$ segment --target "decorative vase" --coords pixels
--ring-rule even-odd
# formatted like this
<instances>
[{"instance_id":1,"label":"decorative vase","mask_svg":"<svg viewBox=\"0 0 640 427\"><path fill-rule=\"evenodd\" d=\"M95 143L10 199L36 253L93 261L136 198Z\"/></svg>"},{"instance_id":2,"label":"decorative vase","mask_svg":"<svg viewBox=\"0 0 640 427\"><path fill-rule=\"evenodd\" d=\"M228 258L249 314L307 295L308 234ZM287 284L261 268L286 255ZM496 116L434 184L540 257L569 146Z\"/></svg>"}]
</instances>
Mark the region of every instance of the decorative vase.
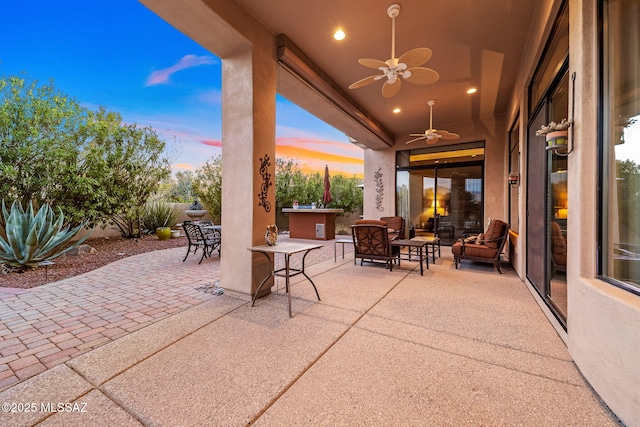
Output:
<instances>
[{"instance_id":1,"label":"decorative vase","mask_svg":"<svg viewBox=\"0 0 640 427\"><path fill-rule=\"evenodd\" d=\"M156 230L156 234L159 240L167 240L171 238L171 228L169 227L158 227Z\"/></svg>"},{"instance_id":2,"label":"decorative vase","mask_svg":"<svg viewBox=\"0 0 640 427\"><path fill-rule=\"evenodd\" d=\"M277 225L273 224L275 225L271 225L267 226L267 230L265 236L265 241L268 246L273 246L277 245L278 231Z\"/></svg>"},{"instance_id":3,"label":"decorative vase","mask_svg":"<svg viewBox=\"0 0 640 427\"><path fill-rule=\"evenodd\" d=\"M180 236L180 230L171 230L171 238L179 238Z\"/></svg>"}]
</instances>

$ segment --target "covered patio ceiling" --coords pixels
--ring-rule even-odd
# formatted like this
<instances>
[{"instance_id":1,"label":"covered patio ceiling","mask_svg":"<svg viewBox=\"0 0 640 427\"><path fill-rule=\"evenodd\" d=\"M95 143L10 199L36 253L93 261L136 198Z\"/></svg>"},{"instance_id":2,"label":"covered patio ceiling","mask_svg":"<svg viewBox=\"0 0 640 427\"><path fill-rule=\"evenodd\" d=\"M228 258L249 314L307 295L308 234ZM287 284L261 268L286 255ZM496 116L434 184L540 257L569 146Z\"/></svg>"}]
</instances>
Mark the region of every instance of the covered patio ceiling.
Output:
<instances>
[{"instance_id":1,"label":"covered patio ceiling","mask_svg":"<svg viewBox=\"0 0 640 427\"><path fill-rule=\"evenodd\" d=\"M509 103L522 54L537 4L536 0L464 0L398 1L402 10L396 20L396 57L414 48L427 47L433 51L432 58L424 65L437 71L441 77L436 83L422 86L403 82L400 92L392 98L383 98L381 91L383 80L354 90L348 89L349 84L378 72L358 63L358 58L371 58L385 61L391 57L391 19L386 13L393 0L334 0L312 1L290 0L237 0L225 9L229 16L242 8L268 29L275 37L283 33L304 53L334 85L357 105L394 140L403 142L409 140L409 133L420 133L429 128L428 100L435 99L433 128L456 131L456 124L505 113ZM364 133L330 103L286 72L279 70L277 92L358 141ZM224 44L223 27L208 30L217 36L198 41L210 50L212 43L227 51L233 47ZM172 2L173 11L179 15L180 3L194 10L206 8L207 1L199 2ZM140 0L175 25L159 5L164 0ZM381 140L363 138L362 144L375 148L382 148ZM343 41L333 40L333 32L341 27L347 35ZM465 92L472 87L477 88L477 93L470 95ZM401 113L393 113L394 108L401 108ZM463 134L459 142L466 142Z\"/></svg>"}]
</instances>

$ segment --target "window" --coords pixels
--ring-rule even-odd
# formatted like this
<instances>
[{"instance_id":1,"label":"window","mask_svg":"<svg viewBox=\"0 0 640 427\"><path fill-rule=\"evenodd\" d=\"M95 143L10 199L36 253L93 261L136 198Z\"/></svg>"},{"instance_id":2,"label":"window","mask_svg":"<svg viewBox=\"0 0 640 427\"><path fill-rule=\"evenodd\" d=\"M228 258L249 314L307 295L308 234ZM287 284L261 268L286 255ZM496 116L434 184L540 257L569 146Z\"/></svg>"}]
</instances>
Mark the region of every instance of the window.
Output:
<instances>
[{"instance_id":1,"label":"window","mask_svg":"<svg viewBox=\"0 0 640 427\"><path fill-rule=\"evenodd\" d=\"M602 2L603 35L602 46L602 107L603 128L601 136L601 156L600 173L602 193L601 198L601 232L599 269L601 276L617 285L640 295L640 0L607 0Z\"/></svg>"}]
</instances>

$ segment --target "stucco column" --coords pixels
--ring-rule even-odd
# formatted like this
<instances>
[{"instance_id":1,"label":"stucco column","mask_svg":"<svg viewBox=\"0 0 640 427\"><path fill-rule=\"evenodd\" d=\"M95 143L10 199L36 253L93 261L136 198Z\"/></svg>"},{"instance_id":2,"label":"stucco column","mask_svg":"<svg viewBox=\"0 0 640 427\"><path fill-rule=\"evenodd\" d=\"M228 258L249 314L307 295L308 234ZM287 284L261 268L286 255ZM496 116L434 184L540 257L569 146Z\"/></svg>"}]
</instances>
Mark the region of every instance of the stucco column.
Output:
<instances>
[{"instance_id":1,"label":"stucco column","mask_svg":"<svg viewBox=\"0 0 640 427\"><path fill-rule=\"evenodd\" d=\"M227 293L248 299L252 296L260 283L274 265L264 255L251 253L247 248L265 243L264 237L267 224L275 224L275 124L276 64L269 52L259 52L249 47L235 54L225 57L222 63L222 101L223 105L222 128L222 158L223 164L222 187L222 222L223 230L220 283ZM268 283L260 290L263 295L270 292L270 287Z\"/></svg>"},{"instance_id":2,"label":"stucco column","mask_svg":"<svg viewBox=\"0 0 640 427\"><path fill-rule=\"evenodd\" d=\"M395 174L395 150L392 148L379 150L367 149L364 150L364 187L363 218L368 219L378 219L385 216L395 216L395 195L396 191L395 186L396 179Z\"/></svg>"}]
</instances>

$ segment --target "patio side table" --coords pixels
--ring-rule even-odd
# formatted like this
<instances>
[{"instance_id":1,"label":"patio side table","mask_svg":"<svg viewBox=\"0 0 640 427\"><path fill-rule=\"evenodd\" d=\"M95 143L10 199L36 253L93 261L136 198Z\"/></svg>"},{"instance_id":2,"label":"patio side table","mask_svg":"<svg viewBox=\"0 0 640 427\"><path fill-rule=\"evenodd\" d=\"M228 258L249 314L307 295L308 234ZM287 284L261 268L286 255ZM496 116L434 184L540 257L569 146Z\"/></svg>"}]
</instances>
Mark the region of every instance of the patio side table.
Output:
<instances>
[{"instance_id":1,"label":"patio side table","mask_svg":"<svg viewBox=\"0 0 640 427\"><path fill-rule=\"evenodd\" d=\"M419 236L414 237L410 240L418 241L422 241L426 242L427 246L427 257L429 252L429 246L431 246L432 261L435 265L435 256L436 246L437 244L438 257L441 257L441 246L440 237Z\"/></svg>"},{"instance_id":2,"label":"patio side table","mask_svg":"<svg viewBox=\"0 0 640 427\"><path fill-rule=\"evenodd\" d=\"M321 300L317 289L314 283L311 279L305 272L305 261L306 257L311 250L317 249L323 247L323 245L317 244L312 244L293 242L284 242L273 246L263 245L251 247L247 249L253 252L258 252L264 254L268 259L270 253L274 254L284 254L285 266L286 267L272 270L261 282L252 298L252 306L254 306L256 297L262 287L270 277L285 277L285 287L288 297L289 317L292 317L291 300L290 278L302 273L309 281L312 285L319 301ZM290 267L290 257L292 254L304 252L300 269L295 269Z\"/></svg>"},{"instance_id":3,"label":"patio side table","mask_svg":"<svg viewBox=\"0 0 640 427\"><path fill-rule=\"evenodd\" d=\"M340 244L342 245L342 259L344 259L344 248L345 244L353 244L353 238L351 237L347 237L349 238L344 238L336 239L334 243L334 262L337 262L337 245Z\"/></svg>"},{"instance_id":4,"label":"patio side table","mask_svg":"<svg viewBox=\"0 0 640 427\"><path fill-rule=\"evenodd\" d=\"M408 247L409 249L408 257L404 259L411 261L413 260L411 251L412 247L416 249L420 265L420 274L423 275L423 262L426 261L427 270L429 268L428 253L428 249L423 249L427 246L428 242L423 240L403 239L399 239L391 242L391 247ZM403 259L399 255L398 260ZM400 266L400 260L399 263Z\"/></svg>"}]
</instances>

